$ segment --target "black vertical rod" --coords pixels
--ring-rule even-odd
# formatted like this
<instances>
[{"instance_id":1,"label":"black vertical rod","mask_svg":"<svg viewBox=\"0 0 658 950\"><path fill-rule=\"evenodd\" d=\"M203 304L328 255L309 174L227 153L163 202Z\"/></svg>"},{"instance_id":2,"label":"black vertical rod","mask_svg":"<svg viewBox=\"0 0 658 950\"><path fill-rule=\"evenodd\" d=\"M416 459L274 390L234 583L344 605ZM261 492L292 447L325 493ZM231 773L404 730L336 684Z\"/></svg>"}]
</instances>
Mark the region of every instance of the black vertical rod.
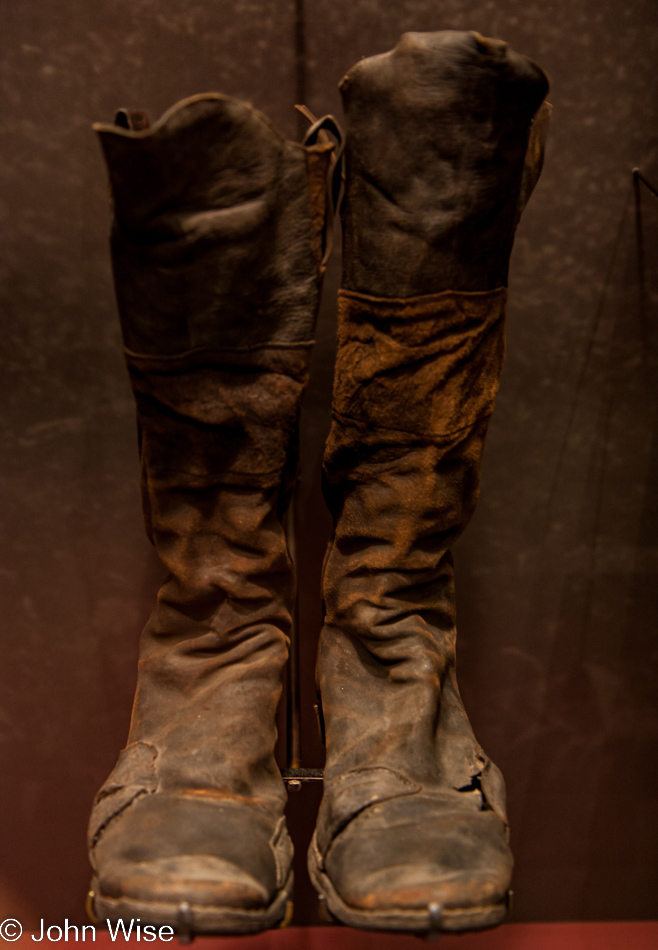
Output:
<instances>
[{"instance_id":1,"label":"black vertical rod","mask_svg":"<svg viewBox=\"0 0 658 950\"><path fill-rule=\"evenodd\" d=\"M642 219L641 184L644 180L639 169L633 168L633 179L635 206L635 221L638 287L639 301L639 314L640 330L644 354L647 350L648 340L646 297L645 258ZM648 186L652 192L652 187Z\"/></svg>"},{"instance_id":2,"label":"black vertical rod","mask_svg":"<svg viewBox=\"0 0 658 950\"><path fill-rule=\"evenodd\" d=\"M288 668L286 705L287 713L287 769L299 769L301 765L301 724L300 660L299 637L299 612L296 596L292 614L290 656ZM307 60L304 0L295 0L294 19L295 93L296 104L305 104L307 89ZM293 567L296 574L298 565L297 546L297 490L294 491L288 517L288 540ZM298 137L302 139L307 127L307 120L298 112Z\"/></svg>"},{"instance_id":3,"label":"black vertical rod","mask_svg":"<svg viewBox=\"0 0 658 950\"><path fill-rule=\"evenodd\" d=\"M295 74L295 104L305 105L307 101L307 54L305 8L304 0L295 0L294 9L294 52ZM298 113L298 136L302 139L307 127L307 122L303 116Z\"/></svg>"},{"instance_id":4,"label":"black vertical rod","mask_svg":"<svg viewBox=\"0 0 658 950\"><path fill-rule=\"evenodd\" d=\"M292 621L290 637L290 651L286 683L287 687L286 705L287 711L287 741L286 768L291 769L297 769L301 767L301 729L300 725L301 709L299 646L299 619L296 595L292 611ZM295 574L298 570L298 563L296 539L297 522L296 513L296 490L293 496L288 514L288 540L289 550Z\"/></svg>"}]
</instances>

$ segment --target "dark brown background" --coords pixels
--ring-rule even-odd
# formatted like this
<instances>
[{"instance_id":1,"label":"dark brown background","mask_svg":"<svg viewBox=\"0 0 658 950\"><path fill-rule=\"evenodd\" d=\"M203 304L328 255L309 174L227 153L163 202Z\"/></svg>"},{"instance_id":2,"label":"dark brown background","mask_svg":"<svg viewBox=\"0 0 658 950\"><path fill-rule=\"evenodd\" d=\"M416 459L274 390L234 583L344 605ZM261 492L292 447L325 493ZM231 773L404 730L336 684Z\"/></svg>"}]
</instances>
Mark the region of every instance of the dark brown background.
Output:
<instances>
[{"instance_id":1,"label":"dark brown background","mask_svg":"<svg viewBox=\"0 0 658 950\"><path fill-rule=\"evenodd\" d=\"M657 255L658 203L644 189L638 230L630 174L634 164L658 181L658 4L653 0L478 0L306 0L307 100L314 112L340 111L336 82L359 57L387 50L404 30L472 29L501 38L536 59L551 75L554 119L544 175L519 230L512 263L507 362L486 454L481 502L472 525L456 548L462 690L479 739L506 773L516 859L516 921L656 917L656 805L658 541ZM84 838L90 801L125 740L133 688L137 640L162 573L143 534L138 499L135 427L109 273L107 188L101 157L89 126L121 106L144 107L155 117L184 95L216 89L253 101L289 134L295 134L295 3L291 0L1 0L0 210L2 330L2 509L0 727L0 917L80 921L88 874ZM337 256L329 273L304 421L304 451L298 508L305 766L322 765L313 716L312 645L320 624L319 570L329 524L317 491L322 444L327 429L333 346L333 300L341 267ZM290 799L300 855L312 824L315 793L307 789ZM300 879L296 919L312 921L315 904Z\"/></svg>"}]
</instances>

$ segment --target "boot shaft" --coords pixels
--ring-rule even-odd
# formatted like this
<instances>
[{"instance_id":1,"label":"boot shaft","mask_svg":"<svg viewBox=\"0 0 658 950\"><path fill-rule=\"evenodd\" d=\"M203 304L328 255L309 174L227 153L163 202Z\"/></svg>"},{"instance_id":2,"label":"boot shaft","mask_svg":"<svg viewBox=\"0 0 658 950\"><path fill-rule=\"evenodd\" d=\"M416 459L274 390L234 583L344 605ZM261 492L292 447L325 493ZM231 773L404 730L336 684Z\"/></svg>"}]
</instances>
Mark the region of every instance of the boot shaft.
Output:
<instances>
[{"instance_id":1,"label":"boot shaft","mask_svg":"<svg viewBox=\"0 0 658 950\"><path fill-rule=\"evenodd\" d=\"M264 346L306 345L312 340L319 292L321 251L319 239L324 213L324 183L332 146L325 145L303 146L284 140L264 116L246 104L218 94L206 94L180 102L151 127L137 132L115 126L95 125L106 158L114 202L112 249L116 289L126 348L130 353L162 357L231 351L244 354Z\"/></svg>"},{"instance_id":2,"label":"boot shaft","mask_svg":"<svg viewBox=\"0 0 658 950\"><path fill-rule=\"evenodd\" d=\"M360 61L340 82L346 121L346 193L343 219L344 251L343 288L375 296L408 297L445 291L488 291L506 285L508 264L520 205L527 200L528 180L521 195L531 122L548 90L545 74L527 58L510 50L504 42L482 38L478 33L445 32L424 34L406 33L391 52Z\"/></svg>"},{"instance_id":3,"label":"boot shaft","mask_svg":"<svg viewBox=\"0 0 658 950\"><path fill-rule=\"evenodd\" d=\"M113 199L112 261L127 362L137 405L143 506L147 532L167 572L141 640L138 683L128 747L152 758L152 787L170 794L224 795L233 800L255 800L276 824L286 795L274 759L275 717L290 634L294 579L282 521L295 475L299 410L308 372L321 282L326 189L332 149L328 142L305 146L285 141L262 114L242 103L216 93L183 100L151 127L96 126L107 162Z\"/></svg>"},{"instance_id":4,"label":"boot shaft","mask_svg":"<svg viewBox=\"0 0 658 950\"><path fill-rule=\"evenodd\" d=\"M394 769L409 779L436 787L466 787L486 770L487 760L474 738L457 689L455 596L450 548L466 526L477 503L484 443L502 369L507 270L516 223L541 168L543 113L533 133L533 120L548 88L541 69L503 44L472 33L405 34L392 52L359 62L340 83L346 114L346 195L343 216L344 263L331 429L324 456L325 494L336 523L322 578L326 615L317 667L326 723L328 781L363 766ZM490 795L500 805L500 790Z\"/></svg>"}]
</instances>

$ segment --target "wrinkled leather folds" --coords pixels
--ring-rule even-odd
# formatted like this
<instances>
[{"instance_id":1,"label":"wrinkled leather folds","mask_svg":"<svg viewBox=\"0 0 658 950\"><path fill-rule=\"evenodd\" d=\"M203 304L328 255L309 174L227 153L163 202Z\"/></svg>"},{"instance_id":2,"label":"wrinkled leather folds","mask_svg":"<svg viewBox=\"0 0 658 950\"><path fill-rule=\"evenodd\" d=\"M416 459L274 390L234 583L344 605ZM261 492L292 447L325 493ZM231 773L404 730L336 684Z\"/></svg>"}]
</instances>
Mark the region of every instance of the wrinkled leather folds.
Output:
<instances>
[{"instance_id":1,"label":"wrinkled leather folds","mask_svg":"<svg viewBox=\"0 0 658 950\"><path fill-rule=\"evenodd\" d=\"M533 136L532 125L549 87L541 68L500 41L483 38L477 33L444 32L404 34L391 52L359 61L340 83L346 119L346 188L343 218L344 262L343 287L374 296L408 297L445 291L488 291L507 284L508 263L520 210L536 180L542 162L545 121Z\"/></svg>"},{"instance_id":2,"label":"wrinkled leather folds","mask_svg":"<svg viewBox=\"0 0 658 950\"><path fill-rule=\"evenodd\" d=\"M464 787L486 762L473 738L460 700L455 677L455 600L450 549L470 518L477 500L482 450L501 368L504 292L489 294L452 294L413 298L406 305L414 324L431 330L435 346L424 332L415 348L413 324L410 329L411 344L405 342L403 316L389 317L385 300L371 299L367 321L365 297L350 311L351 329L341 328L337 369L335 412L324 460L326 498L336 517L335 535L326 558L323 581L326 615L318 660L319 682L327 733L327 780L362 766L390 768L417 782ZM367 325L366 360L355 359L353 341ZM457 745L463 746L463 762L456 753Z\"/></svg>"},{"instance_id":3,"label":"wrinkled leather folds","mask_svg":"<svg viewBox=\"0 0 658 950\"><path fill-rule=\"evenodd\" d=\"M444 293L404 299L379 298L341 290L338 299L338 347L332 408L333 416L360 429L360 439L374 445L389 441L393 445L423 441L444 442L492 411L503 359L504 341L503 322L507 290L501 288L490 293L476 294ZM331 436L338 437L341 430L336 426ZM330 441L328 455L334 452L334 444Z\"/></svg>"},{"instance_id":4,"label":"wrinkled leather folds","mask_svg":"<svg viewBox=\"0 0 658 950\"><path fill-rule=\"evenodd\" d=\"M97 906L106 917L129 913L171 923L181 902L190 905L195 930L245 933L278 923L290 895L292 846L283 821L285 790L274 757L276 711L287 654L294 588L291 562L281 521L295 468L300 401L307 380L321 277L319 182L327 179L331 149L324 144L307 148L285 141L264 117L246 104L213 93L181 102L152 127L138 131L98 125L114 198L113 266L128 366L137 405L143 506L147 532L167 572L141 640L137 689L127 749L96 799L89 827Z\"/></svg>"},{"instance_id":5,"label":"wrinkled leather folds","mask_svg":"<svg viewBox=\"0 0 658 950\"><path fill-rule=\"evenodd\" d=\"M346 177L343 216L344 263L331 429L324 455L324 489L336 528L324 564L323 591L326 611L316 666L327 744L324 794L309 860L311 875L333 914L349 925L420 932L438 928L458 930L501 922L511 873L503 777L475 739L459 693L456 675L456 614L451 547L467 525L477 503L484 443L502 369L508 259L519 214L541 167L545 127L531 127L548 87L541 69L500 43L472 33L404 34L394 51L359 62L340 83L346 115Z\"/></svg>"},{"instance_id":6,"label":"wrinkled leather folds","mask_svg":"<svg viewBox=\"0 0 658 950\"><path fill-rule=\"evenodd\" d=\"M314 220L323 210L310 203L308 165L327 167L330 153L321 145L308 149L284 139L264 116L245 104L219 94L205 94L180 102L152 127L138 133L101 125L96 126L109 170L115 213L112 247L116 291L126 347L136 354L179 355L200 349L208 352L230 349L245 351L259 347L312 341L318 293L318 248L313 244Z\"/></svg>"}]
</instances>

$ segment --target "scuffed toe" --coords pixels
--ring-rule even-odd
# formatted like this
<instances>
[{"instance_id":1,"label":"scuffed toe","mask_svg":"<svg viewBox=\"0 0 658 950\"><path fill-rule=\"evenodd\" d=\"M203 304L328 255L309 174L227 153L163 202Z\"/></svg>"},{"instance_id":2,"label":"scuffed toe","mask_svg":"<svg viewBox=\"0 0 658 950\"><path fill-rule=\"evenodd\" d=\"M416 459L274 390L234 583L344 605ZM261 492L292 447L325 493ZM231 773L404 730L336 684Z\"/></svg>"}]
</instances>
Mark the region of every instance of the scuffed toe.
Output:
<instances>
[{"instance_id":1,"label":"scuffed toe","mask_svg":"<svg viewBox=\"0 0 658 950\"><path fill-rule=\"evenodd\" d=\"M104 895L117 899L124 898L141 902L168 903L178 905L191 899L195 906L240 908L253 910L268 907L272 897L267 888L250 874L233 863L208 855L184 856L152 860L135 865L124 862L117 862L106 869L99 881L99 888Z\"/></svg>"},{"instance_id":2,"label":"scuffed toe","mask_svg":"<svg viewBox=\"0 0 658 950\"><path fill-rule=\"evenodd\" d=\"M500 924L506 915L513 863L504 823L479 794L462 793L452 788L385 799L362 809L336 831L328 843L325 828L320 827L309 852L309 871L316 887L325 900L331 913L346 925L368 929L423 933L479 929Z\"/></svg>"},{"instance_id":3,"label":"scuffed toe","mask_svg":"<svg viewBox=\"0 0 658 950\"><path fill-rule=\"evenodd\" d=\"M93 849L95 902L102 915L114 920L127 915L158 922L176 924L182 906L190 907L195 927L199 932L251 932L276 923L279 911L283 914L292 886L291 864L293 847L281 821L275 820L255 804L216 796L206 798L184 793L143 794L115 816L104 828Z\"/></svg>"},{"instance_id":4,"label":"scuffed toe","mask_svg":"<svg viewBox=\"0 0 658 950\"><path fill-rule=\"evenodd\" d=\"M326 871L344 902L352 907L368 910L388 911L393 908L403 911L425 908L435 902L445 909L479 907L504 901L510 885L512 862L503 824L492 811L480 811L470 805L460 807L459 793L454 793L455 803L451 805L427 795L399 798L373 805L357 815L335 839L325 858Z\"/></svg>"}]
</instances>

